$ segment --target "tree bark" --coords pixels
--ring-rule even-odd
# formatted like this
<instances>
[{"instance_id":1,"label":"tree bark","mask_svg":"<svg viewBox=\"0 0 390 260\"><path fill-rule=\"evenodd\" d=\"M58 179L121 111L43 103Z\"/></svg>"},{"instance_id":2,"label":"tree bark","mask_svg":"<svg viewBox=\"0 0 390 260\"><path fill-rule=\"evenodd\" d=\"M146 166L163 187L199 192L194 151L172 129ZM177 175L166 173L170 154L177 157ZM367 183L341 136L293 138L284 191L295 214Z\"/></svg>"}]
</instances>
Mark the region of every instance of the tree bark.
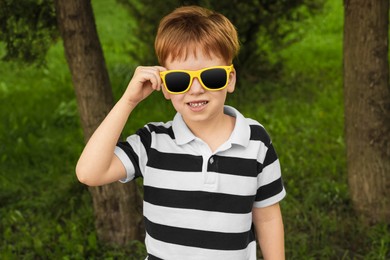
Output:
<instances>
[{"instance_id":1,"label":"tree bark","mask_svg":"<svg viewBox=\"0 0 390 260\"><path fill-rule=\"evenodd\" d=\"M348 178L351 197L355 210L371 223L383 221L390 224L390 101L389 78L388 47L389 0L345 0L344 4L345 14L344 41L344 79L345 113L345 135L346 139Z\"/></svg>"},{"instance_id":2,"label":"tree bark","mask_svg":"<svg viewBox=\"0 0 390 260\"><path fill-rule=\"evenodd\" d=\"M77 99L79 112L86 142L113 106L114 102L107 69L97 32L92 8L90 0L56 0L55 4L58 23L64 44L65 54L72 77ZM124 245L130 241L136 239L141 240L143 234L141 200L134 181L126 185L115 183L99 187L90 187L96 219L96 228L99 239L103 242Z\"/></svg>"}]
</instances>

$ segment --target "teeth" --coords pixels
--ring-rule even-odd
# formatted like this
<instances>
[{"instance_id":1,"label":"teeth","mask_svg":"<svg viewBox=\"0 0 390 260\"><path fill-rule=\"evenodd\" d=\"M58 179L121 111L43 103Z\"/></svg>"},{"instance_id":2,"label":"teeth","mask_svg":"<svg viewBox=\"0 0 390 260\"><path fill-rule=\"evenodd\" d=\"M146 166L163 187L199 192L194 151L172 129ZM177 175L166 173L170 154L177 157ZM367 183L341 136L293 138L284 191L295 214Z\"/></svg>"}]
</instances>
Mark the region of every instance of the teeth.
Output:
<instances>
[{"instance_id":1,"label":"teeth","mask_svg":"<svg viewBox=\"0 0 390 260\"><path fill-rule=\"evenodd\" d=\"M204 105L207 104L207 101L205 101L201 102L194 103L192 102L188 104L192 107L199 107Z\"/></svg>"}]
</instances>

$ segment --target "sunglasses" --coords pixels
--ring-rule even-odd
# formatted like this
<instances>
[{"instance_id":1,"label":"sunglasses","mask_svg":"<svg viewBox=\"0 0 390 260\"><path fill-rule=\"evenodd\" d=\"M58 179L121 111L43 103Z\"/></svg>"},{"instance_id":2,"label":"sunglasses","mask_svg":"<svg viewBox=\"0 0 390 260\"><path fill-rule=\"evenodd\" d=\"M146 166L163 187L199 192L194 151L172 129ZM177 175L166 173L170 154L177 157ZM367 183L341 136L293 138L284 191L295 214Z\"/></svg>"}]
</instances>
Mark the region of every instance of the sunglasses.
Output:
<instances>
[{"instance_id":1,"label":"sunglasses","mask_svg":"<svg viewBox=\"0 0 390 260\"><path fill-rule=\"evenodd\" d=\"M228 84L229 73L233 71L233 65L228 66L216 66L210 67L195 71L183 70L171 70L160 72L161 77L164 85L167 91L172 94L183 94L189 90L195 77L198 79L203 88L210 91L216 91L224 89Z\"/></svg>"}]
</instances>

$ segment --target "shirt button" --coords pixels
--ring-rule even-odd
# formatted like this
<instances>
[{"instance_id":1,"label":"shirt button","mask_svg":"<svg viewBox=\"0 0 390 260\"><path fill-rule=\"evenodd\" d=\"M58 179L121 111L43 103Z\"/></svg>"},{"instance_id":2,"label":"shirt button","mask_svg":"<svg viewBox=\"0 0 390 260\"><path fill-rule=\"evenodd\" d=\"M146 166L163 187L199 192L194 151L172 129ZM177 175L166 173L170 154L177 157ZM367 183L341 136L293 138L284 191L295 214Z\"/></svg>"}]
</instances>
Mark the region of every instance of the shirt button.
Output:
<instances>
[{"instance_id":1,"label":"shirt button","mask_svg":"<svg viewBox=\"0 0 390 260\"><path fill-rule=\"evenodd\" d=\"M214 163L214 158L212 156L209 161L211 165L212 164Z\"/></svg>"}]
</instances>

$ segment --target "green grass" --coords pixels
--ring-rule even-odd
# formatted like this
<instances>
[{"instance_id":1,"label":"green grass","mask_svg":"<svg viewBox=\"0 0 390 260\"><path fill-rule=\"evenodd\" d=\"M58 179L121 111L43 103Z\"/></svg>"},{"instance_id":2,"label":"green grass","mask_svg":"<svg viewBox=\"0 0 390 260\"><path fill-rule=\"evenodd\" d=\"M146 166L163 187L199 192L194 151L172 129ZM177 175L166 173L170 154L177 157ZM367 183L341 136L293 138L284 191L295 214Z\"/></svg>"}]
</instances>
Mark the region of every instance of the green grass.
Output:
<instances>
[{"instance_id":1,"label":"green grass","mask_svg":"<svg viewBox=\"0 0 390 260\"><path fill-rule=\"evenodd\" d=\"M301 41L282 51L284 67L281 77L271 82L261 82L256 86L242 86L229 99L229 104L234 105L246 115L260 121L270 133L280 158L285 183L288 194L282 205L286 235L286 259L390 259L390 232L388 226L381 224L368 228L354 213L350 203L347 183L343 123L342 52L342 0L329 0L322 14L301 25L300 29L306 32ZM0 259L132 259L141 259L145 249L137 242L125 249L104 246L98 242L95 231L91 198L86 188L76 181L74 167L83 146L83 139L71 79L63 53L62 43L58 42L50 50L47 57L47 66L43 68L0 62ZM137 65L126 54L132 47L127 44L133 24L125 11L116 4L115 0L105 1L94 0L96 20L108 67L115 97L119 98ZM148 121L167 121L175 114L169 102L163 99L161 93L155 93L138 107L132 116L133 121L126 126L125 133L130 133ZM0 44L0 55L4 48Z\"/></svg>"}]
</instances>

